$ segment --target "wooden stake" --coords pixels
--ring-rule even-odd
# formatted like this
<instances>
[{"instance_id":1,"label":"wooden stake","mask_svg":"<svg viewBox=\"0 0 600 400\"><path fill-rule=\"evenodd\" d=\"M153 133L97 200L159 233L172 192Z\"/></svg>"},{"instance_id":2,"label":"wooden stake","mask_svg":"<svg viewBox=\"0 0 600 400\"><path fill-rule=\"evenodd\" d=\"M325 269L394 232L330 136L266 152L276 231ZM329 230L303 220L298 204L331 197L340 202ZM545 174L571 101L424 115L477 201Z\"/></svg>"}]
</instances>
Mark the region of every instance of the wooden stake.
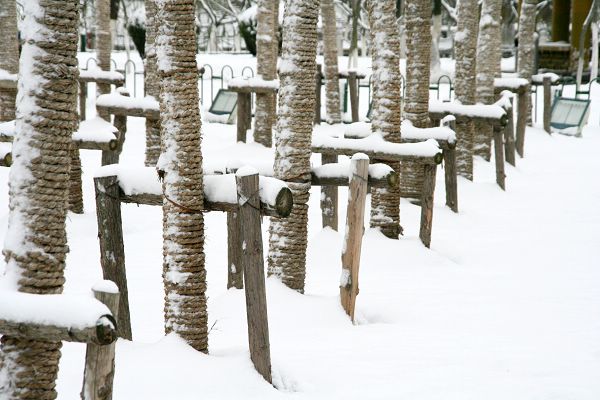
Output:
<instances>
[{"instance_id":1,"label":"wooden stake","mask_svg":"<svg viewBox=\"0 0 600 400\"><path fill-rule=\"evenodd\" d=\"M519 89L518 98L517 128L516 131L516 151L522 159L524 156L524 146L526 126L527 124L528 113L530 106L530 86L528 85Z\"/></svg>"},{"instance_id":2,"label":"wooden stake","mask_svg":"<svg viewBox=\"0 0 600 400\"><path fill-rule=\"evenodd\" d=\"M504 143L505 157L507 162L513 166L516 166L515 147L515 142L514 129L515 131L514 120L513 107L511 106L511 108L507 110L508 122L504 129ZM511 99L511 104L513 103L512 97Z\"/></svg>"},{"instance_id":3,"label":"wooden stake","mask_svg":"<svg viewBox=\"0 0 600 400\"><path fill-rule=\"evenodd\" d=\"M424 170L424 177L421 201L421 219L419 236L423 244L428 248L430 248L433 217L434 194L435 186L435 182L437 166L427 164L423 166Z\"/></svg>"},{"instance_id":4,"label":"wooden stake","mask_svg":"<svg viewBox=\"0 0 600 400\"><path fill-rule=\"evenodd\" d=\"M338 230L338 189L334 186L327 186L321 186L321 196L322 224L323 228L329 227L336 231ZM338 157L334 155L321 154L322 164L337 163Z\"/></svg>"},{"instance_id":5,"label":"wooden stake","mask_svg":"<svg viewBox=\"0 0 600 400\"><path fill-rule=\"evenodd\" d=\"M505 170L503 146L503 132L502 128L494 127L493 133L494 147L495 160L496 172L496 181L499 186L505 191Z\"/></svg>"},{"instance_id":6,"label":"wooden stake","mask_svg":"<svg viewBox=\"0 0 600 400\"><path fill-rule=\"evenodd\" d=\"M118 332L120 337L132 340L128 295L123 237L118 178L118 176L94 177L98 231L98 236L100 245L101 263L104 279L110 280L116 283L120 293L118 320Z\"/></svg>"},{"instance_id":7,"label":"wooden stake","mask_svg":"<svg viewBox=\"0 0 600 400\"><path fill-rule=\"evenodd\" d=\"M352 117L352 122L358 122L359 120L358 108L359 104L359 100L357 80L357 75L355 71L348 71L348 82L350 98L351 113Z\"/></svg>"},{"instance_id":8,"label":"wooden stake","mask_svg":"<svg viewBox=\"0 0 600 400\"><path fill-rule=\"evenodd\" d=\"M86 110L87 88L87 83L83 82L79 82L80 88L79 94L80 106L80 120L83 121L86 119Z\"/></svg>"},{"instance_id":9,"label":"wooden stake","mask_svg":"<svg viewBox=\"0 0 600 400\"><path fill-rule=\"evenodd\" d=\"M81 396L82 400L112 400L113 381L115 370L115 342L102 346L94 344L87 344L83 386ZM93 290L94 296L108 307L116 320L119 309L119 293L116 287L114 291Z\"/></svg>"},{"instance_id":10,"label":"wooden stake","mask_svg":"<svg viewBox=\"0 0 600 400\"><path fill-rule=\"evenodd\" d=\"M246 301L249 346L251 359L257 371L270 383L272 382L266 295L260 209L259 188L259 177L257 173L250 175L240 175L239 171L236 177L239 209L238 214L240 231L239 235L242 245L243 273L244 277Z\"/></svg>"},{"instance_id":11,"label":"wooden stake","mask_svg":"<svg viewBox=\"0 0 600 400\"><path fill-rule=\"evenodd\" d=\"M251 93L239 92L237 94L237 142L246 142L246 135L248 130L251 126Z\"/></svg>"},{"instance_id":12,"label":"wooden stake","mask_svg":"<svg viewBox=\"0 0 600 400\"><path fill-rule=\"evenodd\" d=\"M362 241L364 230L364 219L367 188L367 184L369 160L367 156L363 154L356 154L352 157L351 164L352 175L349 185L349 196L347 208L347 213L345 233L345 240L341 258L342 260L342 275L340 281L340 297L342 306L354 323L355 308L356 298L359 292L358 279Z\"/></svg>"},{"instance_id":13,"label":"wooden stake","mask_svg":"<svg viewBox=\"0 0 600 400\"><path fill-rule=\"evenodd\" d=\"M543 114L543 123L544 129L549 135L551 132L550 126L551 112L551 78L545 75L543 78L544 103Z\"/></svg>"},{"instance_id":14,"label":"wooden stake","mask_svg":"<svg viewBox=\"0 0 600 400\"><path fill-rule=\"evenodd\" d=\"M453 212L458 213L457 171L456 166L456 157L455 142L451 146L450 144L443 150L445 179L446 200L446 204ZM444 126L445 126L455 131L455 119L450 119L444 122Z\"/></svg>"},{"instance_id":15,"label":"wooden stake","mask_svg":"<svg viewBox=\"0 0 600 400\"><path fill-rule=\"evenodd\" d=\"M124 143L127 130L127 115L114 115L114 125L117 129L118 133L116 149L102 150L101 166L102 165L118 164L122 147ZM125 90L121 90L120 94L125 97L130 97L129 92Z\"/></svg>"},{"instance_id":16,"label":"wooden stake","mask_svg":"<svg viewBox=\"0 0 600 400\"><path fill-rule=\"evenodd\" d=\"M243 287L243 273L242 250L242 244L240 236L241 228L239 224L238 215L236 212L227 212L227 223L228 245L228 276L227 289L234 287L241 290Z\"/></svg>"},{"instance_id":17,"label":"wooden stake","mask_svg":"<svg viewBox=\"0 0 600 400\"><path fill-rule=\"evenodd\" d=\"M315 91L316 95L315 100L314 125L319 125L321 121L321 104L322 82L323 75L322 72L322 66L319 64L317 64L315 86Z\"/></svg>"}]
</instances>

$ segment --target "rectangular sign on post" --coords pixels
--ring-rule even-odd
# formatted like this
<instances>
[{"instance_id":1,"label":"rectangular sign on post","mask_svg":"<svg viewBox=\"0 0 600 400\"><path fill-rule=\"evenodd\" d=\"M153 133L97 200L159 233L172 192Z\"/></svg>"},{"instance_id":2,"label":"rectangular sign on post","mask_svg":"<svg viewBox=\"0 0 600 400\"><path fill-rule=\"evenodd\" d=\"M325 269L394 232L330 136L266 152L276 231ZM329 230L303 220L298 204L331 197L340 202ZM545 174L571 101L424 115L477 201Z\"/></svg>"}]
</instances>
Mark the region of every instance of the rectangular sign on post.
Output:
<instances>
[{"instance_id":1,"label":"rectangular sign on post","mask_svg":"<svg viewBox=\"0 0 600 400\"><path fill-rule=\"evenodd\" d=\"M559 97L555 99L552 109L550 124L552 131L559 133L568 135L581 136L581 131L587 120L589 112L589 107L590 101L588 100Z\"/></svg>"},{"instance_id":2,"label":"rectangular sign on post","mask_svg":"<svg viewBox=\"0 0 600 400\"><path fill-rule=\"evenodd\" d=\"M209 113L220 116L228 117L226 121L227 124L232 124L235 122L237 102L237 93L235 92L223 89L220 89L217 94L209 110ZM213 121L216 122L226 122L219 118L219 121Z\"/></svg>"}]
</instances>

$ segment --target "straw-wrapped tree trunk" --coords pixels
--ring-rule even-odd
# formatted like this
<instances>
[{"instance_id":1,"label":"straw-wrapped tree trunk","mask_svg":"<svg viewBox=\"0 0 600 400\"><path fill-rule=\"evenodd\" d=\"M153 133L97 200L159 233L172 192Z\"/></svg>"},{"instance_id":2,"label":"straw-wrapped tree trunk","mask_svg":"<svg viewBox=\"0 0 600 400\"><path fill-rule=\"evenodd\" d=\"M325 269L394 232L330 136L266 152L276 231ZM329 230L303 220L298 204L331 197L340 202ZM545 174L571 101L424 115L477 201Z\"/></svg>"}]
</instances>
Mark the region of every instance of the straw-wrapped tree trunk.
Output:
<instances>
[{"instance_id":1,"label":"straw-wrapped tree trunk","mask_svg":"<svg viewBox=\"0 0 600 400\"><path fill-rule=\"evenodd\" d=\"M395 9L396 5L394 0L370 0L366 2L371 33L373 98L372 103L372 132L381 134L389 142L400 142L400 125L401 111L400 100L401 96L400 87L400 69L399 65L400 41L395 16ZM381 230L385 236L396 239L401 232L399 213L400 195L400 188L372 188L370 226ZM400 173L400 162L385 162L398 173Z\"/></svg>"},{"instance_id":2,"label":"straw-wrapped tree trunk","mask_svg":"<svg viewBox=\"0 0 600 400\"><path fill-rule=\"evenodd\" d=\"M321 10L323 45L324 67L325 88L326 100L326 119L327 123L332 124L341 123L339 77L338 59L336 15L333 0L321 0Z\"/></svg>"},{"instance_id":3,"label":"straw-wrapped tree trunk","mask_svg":"<svg viewBox=\"0 0 600 400\"><path fill-rule=\"evenodd\" d=\"M157 30L156 21L156 0L145 0L146 21L145 62L145 95L158 99L159 93L159 84L157 74L156 53L154 44ZM160 153L161 147L160 130L160 120L154 120L146 119L146 135L145 166L156 166Z\"/></svg>"},{"instance_id":4,"label":"straw-wrapped tree trunk","mask_svg":"<svg viewBox=\"0 0 600 400\"><path fill-rule=\"evenodd\" d=\"M535 32L536 14L536 0L522 0L521 8L519 18L518 43L517 64L517 71L520 77L524 78L531 81L531 77L533 73L535 53L535 40L534 36Z\"/></svg>"},{"instance_id":5,"label":"straw-wrapped tree trunk","mask_svg":"<svg viewBox=\"0 0 600 400\"><path fill-rule=\"evenodd\" d=\"M432 9L430 1L414 0L405 0L405 31L407 36L406 63L406 86L404 111L406 119L416 127L425 128L429 127L429 116L428 112L429 94L431 48L431 19ZM402 162L401 189L402 197L420 198L424 178L423 165L417 162Z\"/></svg>"},{"instance_id":6,"label":"straw-wrapped tree trunk","mask_svg":"<svg viewBox=\"0 0 600 400\"><path fill-rule=\"evenodd\" d=\"M311 178L310 167L312 126L314 116L317 33L316 27L319 9L319 0L287 1L284 17L283 28L284 32L280 71L279 103L287 106L279 108L276 133L274 173L276 178L286 181L293 193L294 203L290 216L284 219L272 218L270 228L268 267L269 274L277 276L290 288L303 293L306 269L308 201Z\"/></svg>"},{"instance_id":7,"label":"straw-wrapped tree trunk","mask_svg":"<svg viewBox=\"0 0 600 400\"><path fill-rule=\"evenodd\" d=\"M257 12L257 32L256 36L257 56L257 72L264 80L272 80L277 78L278 36L278 18L279 0L259 0ZM276 93L256 93L256 104L254 138L255 142L260 143L267 147L272 147L272 127L275 122L276 102Z\"/></svg>"},{"instance_id":8,"label":"straw-wrapped tree trunk","mask_svg":"<svg viewBox=\"0 0 600 400\"><path fill-rule=\"evenodd\" d=\"M477 0L459 0L457 7L457 31L454 38L455 42L455 57L456 61L454 86L456 99L463 104L470 105L475 104L476 98L476 50L478 30L478 9ZM462 176L473 181L473 145L475 126L473 121L456 123L457 143L457 172Z\"/></svg>"},{"instance_id":9,"label":"straw-wrapped tree trunk","mask_svg":"<svg viewBox=\"0 0 600 400\"><path fill-rule=\"evenodd\" d=\"M502 5L501 0L483 0L482 9L479 24L479 30L477 50L476 75L477 88L476 89L476 96L477 102L490 105L495 101L494 90L494 77L500 77L501 49L501 11ZM480 123L476 125L476 131L474 139L474 154L481 156L488 160L491 158L491 142L493 127L488 124L482 124Z\"/></svg>"},{"instance_id":10,"label":"straw-wrapped tree trunk","mask_svg":"<svg viewBox=\"0 0 600 400\"><path fill-rule=\"evenodd\" d=\"M16 1L2 1L0 4L0 34L3 40L0 44L0 71L4 71L9 74L18 74L18 49ZM0 122L15 120L15 109L16 89L0 88Z\"/></svg>"},{"instance_id":11,"label":"straw-wrapped tree trunk","mask_svg":"<svg viewBox=\"0 0 600 400\"><path fill-rule=\"evenodd\" d=\"M78 88L77 83L78 72L77 53L79 0L29 0L22 3L25 19L22 26L24 45L20 63L20 72L28 78L19 80L17 110L17 133L13 145L14 163L10 171L9 196L9 224L3 253L7 262L4 280L20 292L44 295L61 293L65 280L64 275L65 261L68 250L65 225L69 179L69 148L72 132L76 130L78 122L77 103ZM3 383L0 387L0 399L55 399L57 395L55 390L61 346L61 342L50 342L3 336L1 340L0 371Z\"/></svg>"},{"instance_id":12,"label":"straw-wrapped tree trunk","mask_svg":"<svg viewBox=\"0 0 600 400\"><path fill-rule=\"evenodd\" d=\"M157 5L156 19L162 21L158 27L156 38L157 70L160 83L160 97L162 151L158 166L163 178L163 277L165 289L165 331L178 333L191 346L199 351L208 352L208 346L204 241L202 166L198 82L199 77L196 60L195 9L193 0L161 0Z\"/></svg>"}]
</instances>

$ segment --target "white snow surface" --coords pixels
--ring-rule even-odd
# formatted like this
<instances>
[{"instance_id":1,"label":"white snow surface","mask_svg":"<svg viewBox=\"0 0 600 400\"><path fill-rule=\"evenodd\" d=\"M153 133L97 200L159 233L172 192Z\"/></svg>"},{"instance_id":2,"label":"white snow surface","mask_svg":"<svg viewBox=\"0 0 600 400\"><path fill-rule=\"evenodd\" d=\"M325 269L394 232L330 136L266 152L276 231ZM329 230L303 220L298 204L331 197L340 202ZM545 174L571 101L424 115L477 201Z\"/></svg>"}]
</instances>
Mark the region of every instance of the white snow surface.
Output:
<instances>
[{"instance_id":1,"label":"white snow surface","mask_svg":"<svg viewBox=\"0 0 600 400\"><path fill-rule=\"evenodd\" d=\"M7 154L11 153L12 149L12 144L10 143L0 143L0 158L4 158Z\"/></svg>"},{"instance_id":2,"label":"white snow surface","mask_svg":"<svg viewBox=\"0 0 600 400\"><path fill-rule=\"evenodd\" d=\"M115 139L118 129L102 118L98 117L94 117L80 122L78 131L74 132L72 136L73 140L91 141L98 142L109 142Z\"/></svg>"},{"instance_id":3,"label":"white snow surface","mask_svg":"<svg viewBox=\"0 0 600 400\"><path fill-rule=\"evenodd\" d=\"M0 125L0 135L10 137L14 137L16 132L16 120L11 120L13 121L1 122Z\"/></svg>"},{"instance_id":4,"label":"white snow surface","mask_svg":"<svg viewBox=\"0 0 600 400\"><path fill-rule=\"evenodd\" d=\"M313 167L311 171L318 177L323 178L346 177L350 178L352 175L351 164L349 160L345 159L337 163L331 163ZM376 179L383 178L393 171L391 167L385 164L379 163L369 164L369 176ZM362 153L357 153L352 156L352 159L359 159L362 157L368 159L368 156Z\"/></svg>"},{"instance_id":5,"label":"white snow surface","mask_svg":"<svg viewBox=\"0 0 600 400\"><path fill-rule=\"evenodd\" d=\"M279 89L279 79L271 80L266 80L259 76L255 77L237 77L230 80L229 79L228 86L229 89L241 88L250 87L267 88L276 90Z\"/></svg>"},{"instance_id":6,"label":"white snow surface","mask_svg":"<svg viewBox=\"0 0 600 400\"><path fill-rule=\"evenodd\" d=\"M528 80L524 78L514 77L506 77L502 76L504 77L494 79L494 84L495 86L506 87L513 89L517 89L523 86L525 86L529 84Z\"/></svg>"},{"instance_id":7,"label":"white snow surface","mask_svg":"<svg viewBox=\"0 0 600 400\"><path fill-rule=\"evenodd\" d=\"M5 70L0 68L0 80L3 80L12 81L16 82L18 78L16 74L9 73L9 72Z\"/></svg>"},{"instance_id":8,"label":"white snow surface","mask_svg":"<svg viewBox=\"0 0 600 400\"><path fill-rule=\"evenodd\" d=\"M85 78L97 80L95 79L105 79L118 81L120 80L124 80L124 76L120 72L114 71L106 71L101 69L97 67L91 67L88 69L81 69L79 73L80 73L80 77Z\"/></svg>"},{"instance_id":9,"label":"white snow surface","mask_svg":"<svg viewBox=\"0 0 600 400\"><path fill-rule=\"evenodd\" d=\"M381 134L375 133L367 137L360 139L354 139L338 138L327 135L320 135L314 134L312 140L312 146L317 147L327 147L337 149L341 148L354 150L357 152L381 152L390 153L403 156L413 156L432 157L441 151L437 142L433 139L418 143L394 143L385 141Z\"/></svg>"},{"instance_id":10,"label":"white snow surface","mask_svg":"<svg viewBox=\"0 0 600 400\"><path fill-rule=\"evenodd\" d=\"M138 108L146 110L152 110L159 111L159 103L153 96L147 96L142 98L138 98L123 96L118 93L102 94L96 100L96 104L101 106L129 108L129 109Z\"/></svg>"},{"instance_id":11,"label":"white snow surface","mask_svg":"<svg viewBox=\"0 0 600 400\"><path fill-rule=\"evenodd\" d=\"M505 114L505 110L502 107L495 104L489 105L480 104L480 103L473 105L465 105L458 102L443 102L436 100L430 99L429 106L429 112L437 112L464 115L474 117L500 118Z\"/></svg>"}]
</instances>

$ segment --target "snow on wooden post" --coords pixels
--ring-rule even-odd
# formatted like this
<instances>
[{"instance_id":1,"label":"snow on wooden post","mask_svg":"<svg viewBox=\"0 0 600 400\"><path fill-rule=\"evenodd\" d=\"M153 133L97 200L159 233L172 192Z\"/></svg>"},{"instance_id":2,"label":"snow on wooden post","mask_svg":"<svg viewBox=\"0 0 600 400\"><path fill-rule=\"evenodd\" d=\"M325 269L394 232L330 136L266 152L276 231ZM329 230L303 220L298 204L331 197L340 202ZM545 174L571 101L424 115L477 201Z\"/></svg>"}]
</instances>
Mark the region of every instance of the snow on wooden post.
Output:
<instances>
[{"instance_id":1,"label":"snow on wooden post","mask_svg":"<svg viewBox=\"0 0 600 400\"><path fill-rule=\"evenodd\" d=\"M545 131L549 134L551 133L550 125L551 113L551 77L545 75L543 78L543 121L543 126Z\"/></svg>"},{"instance_id":2,"label":"snow on wooden post","mask_svg":"<svg viewBox=\"0 0 600 400\"><path fill-rule=\"evenodd\" d=\"M248 129L250 129L251 125L251 92L246 92L239 91L237 94L237 142L246 142L246 137Z\"/></svg>"},{"instance_id":3,"label":"snow on wooden post","mask_svg":"<svg viewBox=\"0 0 600 400\"><path fill-rule=\"evenodd\" d=\"M321 103L322 83L323 77L322 68L321 64L317 64L316 67L315 91L316 95L315 100L314 125L319 125L321 121Z\"/></svg>"},{"instance_id":4,"label":"snow on wooden post","mask_svg":"<svg viewBox=\"0 0 600 400\"><path fill-rule=\"evenodd\" d=\"M83 385L81 396L82 400L99 400L112 399L113 381L115 370L115 342L102 346L91 343L87 343ZM119 292L117 287L113 282L105 280L96 285L92 288L95 298L107 306L116 320L119 309Z\"/></svg>"},{"instance_id":5,"label":"snow on wooden post","mask_svg":"<svg viewBox=\"0 0 600 400\"><path fill-rule=\"evenodd\" d=\"M446 204L453 212L458 213L458 204L457 181L456 156L456 147L455 143L449 144L443 149L444 162L445 181L446 199ZM454 117L447 116L442 121L442 126L446 126L454 131L456 121Z\"/></svg>"},{"instance_id":6,"label":"snow on wooden post","mask_svg":"<svg viewBox=\"0 0 600 400\"><path fill-rule=\"evenodd\" d=\"M227 289L234 287L238 289L243 289L243 274L242 251L242 244L240 235L241 229L239 222L238 213L233 211L231 212L227 212L227 224L228 246L228 276Z\"/></svg>"},{"instance_id":7,"label":"snow on wooden post","mask_svg":"<svg viewBox=\"0 0 600 400\"><path fill-rule=\"evenodd\" d=\"M503 133L504 129L495 125L493 129L494 152L496 171L496 181L499 186L505 191L505 167L504 158Z\"/></svg>"},{"instance_id":8,"label":"snow on wooden post","mask_svg":"<svg viewBox=\"0 0 600 400\"><path fill-rule=\"evenodd\" d=\"M243 275L244 275L247 315L248 336L251 359L257 371L270 383L272 382L266 296L262 237L261 228L260 198L259 191L259 176L256 170L250 167L242 167L236 173L237 195L238 202L239 234L242 245Z\"/></svg>"},{"instance_id":9,"label":"snow on wooden post","mask_svg":"<svg viewBox=\"0 0 600 400\"><path fill-rule=\"evenodd\" d=\"M426 164L423 166L424 170L424 176L421 200L421 218L419 236L423 244L428 248L430 248L433 217L434 194L437 165L433 164Z\"/></svg>"},{"instance_id":10,"label":"snow on wooden post","mask_svg":"<svg viewBox=\"0 0 600 400\"><path fill-rule=\"evenodd\" d=\"M131 340L132 338L128 297L127 281L125 267L125 260L120 201L120 190L117 176L110 176L94 177L98 231L98 236L100 245L101 263L104 279L110 280L116 283L120 293L118 320L118 332L120 337Z\"/></svg>"},{"instance_id":11,"label":"snow on wooden post","mask_svg":"<svg viewBox=\"0 0 600 400\"><path fill-rule=\"evenodd\" d=\"M321 197L322 223L323 228L329 227L336 231L338 230L338 187L322 185L321 188ZM333 163L337 163L338 159L336 155L321 154L323 165Z\"/></svg>"},{"instance_id":12,"label":"snow on wooden post","mask_svg":"<svg viewBox=\"0 0 600 400\"><path fill-rule=\"evenodd\" d=\"M127 116L123 114L115 114L114 119L114 125L118 132L118 144L115 150L103 150L102 152L101 165L117 164L119 160L120 153L124 142L127 129ZM118 92L121 96L126 97L130 97L129 92L124 88L119 88ZM106 114L109 116L111 114Z\"/></svg>"},{"instance_id":13,"label":"snow on wooden post","mask_svg":"<svg viewBox=\"0 0 600 400\"><path fill-rule=\"evenodd\" d=\"M518 102L517 124L516 133L516 151L522 159L524 156L524 149L525 133L527 122L528 114L528 110L530 107L530 85L526 85L519 88L518 93Z\"/></svg>"},{"instance_id":14,"label":"snow on wooden post","mask_svg":"<svg viewBox=\"0 0 600 400\"><path fill-rule=\"evenodd\" d=\"M342 252L342 274L340 280L340 295L341 305L354 322L355 305L356 299L359 291L358 286L358 277L360 261L362 241L364 230L364 220L366 197L368 186L368 177L369 159L367 155L360 153L356 153L351 160L351 169L352 173L349 185L349 193L345 233L345 239Z\"/></svg>"},{"instance_id":15,"label":"snow on wooden post","mask_svg":"<svg viewBox=\"0 0 600 400\"><path fill-rule=\"evenodd\" d=\"M356 71L348 71L348 82L350 102L352 122L359 122L359 116L358 112L359 100L357 80L357 75Z\"/></svg>"}]
</instances>

